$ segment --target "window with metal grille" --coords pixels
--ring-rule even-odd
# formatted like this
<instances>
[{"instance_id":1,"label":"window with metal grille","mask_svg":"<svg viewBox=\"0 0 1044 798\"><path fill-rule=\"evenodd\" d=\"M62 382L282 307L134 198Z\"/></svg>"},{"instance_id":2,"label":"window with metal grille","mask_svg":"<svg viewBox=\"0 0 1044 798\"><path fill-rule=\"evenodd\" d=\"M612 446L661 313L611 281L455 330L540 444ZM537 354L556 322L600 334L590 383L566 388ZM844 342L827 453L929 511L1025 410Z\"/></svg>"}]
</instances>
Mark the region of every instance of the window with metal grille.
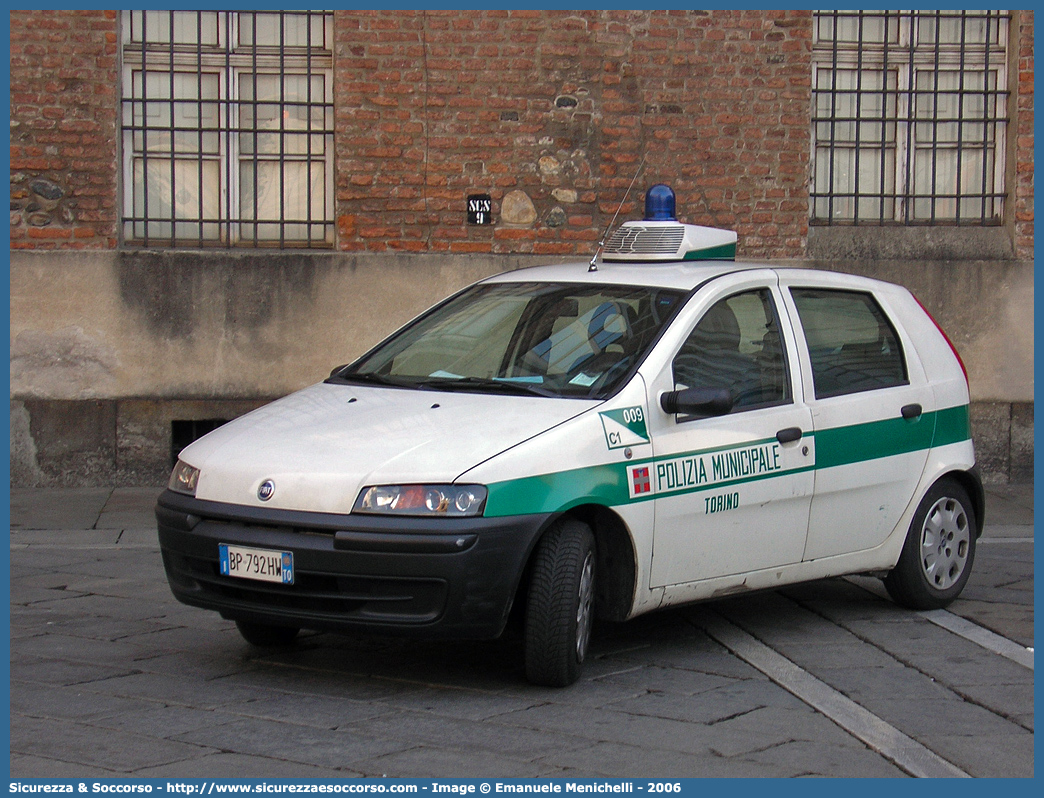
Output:
<instances>
[{"instance_id":1,"label":"window with metal grille","mask_svg":"<svg viewBox=\"0 0 1044 798\"><path fill-rule=\"evenodd\" d=\"M1005 195L1009 12L990 10L951 11L819 11L814 14L813 67L813 174L811 196L812 224L1001 224Z\"/></svg>"},{"instance_id":2,"label":"window with metal grille","mask_svg":"<svg viewBox=\"0 0 1044 798\"><path fill-rule=\"evenodd\" d=\"M331 247L333 242L332 14L328 12L134 11L122 13L122 47L123 237L126 244L148 246L220 246Z\"/></svg>"}]
</instances>

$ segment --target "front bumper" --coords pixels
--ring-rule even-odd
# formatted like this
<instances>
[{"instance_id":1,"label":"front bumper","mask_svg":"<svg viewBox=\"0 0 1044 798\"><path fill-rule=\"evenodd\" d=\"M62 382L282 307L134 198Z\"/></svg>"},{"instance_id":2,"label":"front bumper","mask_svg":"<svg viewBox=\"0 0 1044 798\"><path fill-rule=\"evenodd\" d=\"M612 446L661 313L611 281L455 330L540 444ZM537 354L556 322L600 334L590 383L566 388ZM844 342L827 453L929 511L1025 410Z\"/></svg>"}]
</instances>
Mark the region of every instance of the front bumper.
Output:
<instances>
[{"instance_id":1,"label":"front bumper","mask_svg":"<svg viewBox=\"0 0 1044 798\"><path fill-rule=\"evenodd\" d=\"M500 518L390 518L275 510L199 500L166 490L159 498L156 510L160 546L167 577L175 597L186 604L213 610L230 619L335 631L365 630L448 638L494 638L502 632L527 559L550 516L539 514ZM291 586L220 575L217 549L221 543L293 552L295 580Z\"/></svg>"}]
</instances>

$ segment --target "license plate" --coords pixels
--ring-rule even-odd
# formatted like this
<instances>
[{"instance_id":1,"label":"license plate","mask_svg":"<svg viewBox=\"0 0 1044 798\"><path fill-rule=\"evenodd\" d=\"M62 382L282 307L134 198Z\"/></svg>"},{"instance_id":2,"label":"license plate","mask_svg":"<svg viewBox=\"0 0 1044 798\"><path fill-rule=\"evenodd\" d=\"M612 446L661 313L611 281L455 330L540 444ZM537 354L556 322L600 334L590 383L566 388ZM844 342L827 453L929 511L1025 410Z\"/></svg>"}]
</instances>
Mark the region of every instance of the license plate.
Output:
<instances>
[{"instance_id":1,"label":"license plate","mask_svg":"<svg viewBox=\"0 0 1044 798\"><path fill-rule=\"evenodd\" d=\"M290 585L294 583L293 552L286 552L237 546L221 543L218 548L221 575Z\"/></svg>"}]
</instances>

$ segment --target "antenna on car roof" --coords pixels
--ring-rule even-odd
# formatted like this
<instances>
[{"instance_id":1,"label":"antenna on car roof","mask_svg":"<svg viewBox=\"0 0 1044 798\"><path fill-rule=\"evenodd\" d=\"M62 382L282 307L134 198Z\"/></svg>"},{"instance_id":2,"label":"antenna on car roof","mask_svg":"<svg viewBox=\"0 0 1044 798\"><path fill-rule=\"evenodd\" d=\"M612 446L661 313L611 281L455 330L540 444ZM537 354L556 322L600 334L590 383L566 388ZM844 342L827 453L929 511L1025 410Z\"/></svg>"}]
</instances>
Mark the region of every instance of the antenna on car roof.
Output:
<instances>
[{"instance_id":1,"label":"antenna on car roof","mask_svg":"<svg viewBox=\"0 0 1044 798\"><path fill-rule=\"evenodd\" d=\"M612 228L626 200L644 165L646 158L644 154L642 160L623 198L622 199L618 208L612 219L605 229L596 249L589 264L589 272L598 271L597 260L604 247L607 235Z\"/></svg>"}]
</instances>

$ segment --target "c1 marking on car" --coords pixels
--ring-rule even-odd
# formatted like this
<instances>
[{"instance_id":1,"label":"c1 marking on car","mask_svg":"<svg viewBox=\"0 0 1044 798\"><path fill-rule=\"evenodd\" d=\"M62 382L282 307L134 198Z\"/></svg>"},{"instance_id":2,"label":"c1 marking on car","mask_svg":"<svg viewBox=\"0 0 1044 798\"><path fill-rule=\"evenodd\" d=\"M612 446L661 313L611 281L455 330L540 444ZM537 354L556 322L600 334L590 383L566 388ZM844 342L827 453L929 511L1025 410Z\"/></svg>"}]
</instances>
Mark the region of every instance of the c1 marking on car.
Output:
<instances>
[{"instance_id":1,"label":"c1 marking on car","mask_svg":"<svg viewBox=\"0 0 1044 798\"><path fill-rule=\"evenodd\" d=\"M738 491L733 493L723 494L719 494L705 497L705 514L711 514L721 512L738 508L740 504L740 495Z\"/></svg>"},{"instance_id":2,"label":"c1 marking on car","mask_svg":"<svg viewBox=\"0 0 1044 798\"><path fill-rule=\"evenodd\" d=\"M642 406L632 406L599 413L609 450L649 443L649 436L646 424L646 416Z\"/></svg>"}]
</instances>

